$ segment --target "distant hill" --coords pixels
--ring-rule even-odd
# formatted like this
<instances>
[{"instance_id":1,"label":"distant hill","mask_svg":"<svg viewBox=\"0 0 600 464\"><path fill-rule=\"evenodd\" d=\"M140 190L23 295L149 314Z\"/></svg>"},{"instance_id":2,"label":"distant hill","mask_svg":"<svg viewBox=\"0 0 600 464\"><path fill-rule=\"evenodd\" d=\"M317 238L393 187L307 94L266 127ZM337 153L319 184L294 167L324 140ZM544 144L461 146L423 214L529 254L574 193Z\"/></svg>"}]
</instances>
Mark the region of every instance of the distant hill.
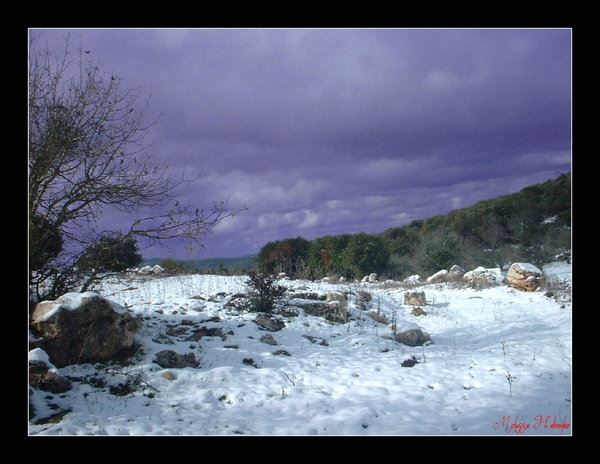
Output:
<instances>
[{"instance_id":1,"label":"distant hill","mask_svg":"<svg viewBox=\"0 0 600 464\"><path fill-rule=\"evenodd\" d=\"M192 260L177 260L186 267L194 268L198 270L215 270L224 269L228 270L247 269L252 268L255 264L256 255L247 255L247 256L228 258L216 258ZM148 258L143 261L142 265L148 265L152 266L156 264L160 264L164 258Z\"/></svg>"},{"instance_id":2,"label":"distant hill","mask_svg":"<svg viewBox=\"0 0 600 464\"><path fill-rule=\"evenodd\" d=\"M558 255L568 256L571 246L571 173L566 173L555 179L527 187L518 192L479 202L471 206L433 217L414 221L404 226L391 228L379 234L350 234L320 237L311 241L299 237L267 243L257 256L258 267L266 272L284 271L291 275L302 275L313 278L325 275L342 275L348 277L360 277L371 272L397 279L413 274L428 275L456 264L466 269L482 266L503 266L512 262L525 261L540 265L553 259Z\"/></svg>"}]
</instances>

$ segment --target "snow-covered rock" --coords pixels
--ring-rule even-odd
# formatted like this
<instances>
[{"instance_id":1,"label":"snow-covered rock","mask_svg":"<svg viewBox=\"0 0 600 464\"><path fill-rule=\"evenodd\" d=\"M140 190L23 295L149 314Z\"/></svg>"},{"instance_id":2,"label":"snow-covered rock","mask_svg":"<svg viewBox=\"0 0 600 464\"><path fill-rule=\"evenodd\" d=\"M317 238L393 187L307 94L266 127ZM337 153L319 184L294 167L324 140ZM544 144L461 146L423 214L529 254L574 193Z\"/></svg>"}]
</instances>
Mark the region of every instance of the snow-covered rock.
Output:
<instances>
[{"instance_id":1,"label":"snow-covered rock","mask_svg":"<svg viewBox=\"0 0 600 464\"><path fill-rule=\"evenodd\" d=\"M151 268L150 271L155 274L158 274L164 271L164 267L163 269L160 265L157 264Z\"/></svg>"},{"instance_id":2,"label":"snow-covered rock","mask_svg":"<svg viewBox=\"0 0 600 464\"><path fill-rule=\"evenodd\" d=\"M422 283L423 282L421 277L419 275L415 274L408 277L403 280L403 283L411 285L417 285Z\"/></svg>"},{"instance_id":3,"label":"snow-covered rock","mask_svg":"<svg viewBox=\"0 0 600 464\"><path fill-rule=\"evenodd\" d=\"M485 268L480 266L473 270L468 272L463 275L463 281L473 287L478 288L484 288L495 285L498 285L504 282L504 276L500 268Z\"/></svg>"},{"instance_id":4,"label":"snow-covered rock","mask_svg":"<svg viewBox=\"0 0 600 464\"><path fill-rule=\"evenodd\" d=\"M288 275L284 272L280 272L279 274L278 272L277 279L282 279L286 277Z\"/></svg>"},{"instance_id":5,"label":"snow-covered rock","mask_svg":"<svg viewBox=\"0 0 600 464\"><path fill-rule=\"evenodd\" d=\"M152 272L152 268L149 266L144 266L138 270L138 274L143 275L147 275L151 273Z\"/></svg>"},{"instance_id":6,"label":"snow-covered rock","mask_svg":"<svg viewBox=\"0 0 600 464\"><path fill-rule=\"evenodd\" d=\"M368 277L368 281L371 283L377 282L378 278L378 275L375 273L371 273Z\"/></svg>"},{"instance_id":7,"label":"snow-covered rock","mask_svg":"<svg viewBox=\"0 0 600 464\"><path fill-rule=\"evenodd\" d=\"M425 292L421 291L406 291L404 294L404 305L422 306L427 304L425 294Z\"/></svg>"},{"instance_id":8,"label":"snow-covered rock","mask_svg":"<svg viewBox=\"0 0 600 464\"><path fill-rule=\"evenodd\" d=\"M431 339L428 333L424 332L420 329L410 329L397 333L394 337L397 342L411 347L419 346L423 345L431 340Z\"/></svg>"},{"instance_id":9,"label":"snow-covered rock","mask_svg":"<svg viewBox=\"0 0 600 464\"><path fill-rule=\"evenodd\" d=\"M29 372L29 384L32 388L57 394L66 392L72 388L71 382L65 378L57 374L57 370L50 360L46 352L39 348L30 351L28 356Z\"/></svg>"},{"instance_id":10,"label":"snow-covered rock","mask_svg":"<svg viewBox=\"0 0 600 464\"><path fill-rule=\"evenodd\" d=\"M347 301L346 297L343 293L337 292L329 292L326 296L326 302L330 302L335 301L339 302L341 309L342 307L345 311L347 308Z\"/></svg>"},{"instance_id":11,"label":"snow-covered rock","mask_svg":"<svg viewBox=\"0 0 600 464\"><path fill-rule=\"evenodd\" d=\"M133 346L134 338L141 325L139 320L131 316L118 304L93 292L84 293L68 293L53 301L45 301L38 304L33 312L31 326L33 330L43 338L42 346L54 364L59 367L74 364L111 360L118 352Z\"/></svg>"},{"instance_id":12,"label":"snow-covered rock","mask_svg":"<svg viewBox=\"0 0 600 464\"><path fill-rule=\"evenodd\" d=\"M454 265L450 268L449 273L449 278L454 281L458 281L462 280L463 277L466 272L464 269L457 265Z\"/></svg>"},{"instance_id":13,"label":"snow-covered rock","mask_svg":"<svg viewBox=\"0 0 600 464\"><path fill-rule=\"evenodd\" d=\"M346 282L346 278L342 276L342 277L339 278L339 282L341 283L345 283Z\"/></svg>"},{"instance_id":14,"label":"snow-covered rock","mask_svg":"<svg viewBox=\"0 0 600 464\"><path fill-rule=\"evenodd\" d=\"M507 276L508 284L513 287L525 291L535 291L541 284L543 276L543 272L535 266L529 263L513 263L509 269Z\"/></svg>"},{"instance_id":15,"label":"snow-covered rock","mask_svg":"<svg viewBox=\"0 0 600 464\"><path fill-rule=\"evenodd\" d=\"M441 270L429 277L426 280L428 284L436 283L440 283L447 282L449 279L449 273L448 271L444 269L445 270Z\"/></svg>"}]
</instances>

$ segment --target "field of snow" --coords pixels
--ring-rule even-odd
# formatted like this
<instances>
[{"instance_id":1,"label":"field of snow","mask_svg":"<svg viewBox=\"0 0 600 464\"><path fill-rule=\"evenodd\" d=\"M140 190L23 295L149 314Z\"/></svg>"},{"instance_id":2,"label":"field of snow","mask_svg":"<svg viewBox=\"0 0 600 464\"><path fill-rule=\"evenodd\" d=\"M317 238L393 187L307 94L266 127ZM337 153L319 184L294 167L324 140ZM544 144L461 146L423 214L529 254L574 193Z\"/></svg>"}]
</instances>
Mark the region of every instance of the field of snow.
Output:
<instances>
[{"instance_id":1,"label":"field of snow","mask_svg":"<svg viewBox=\"0 0 600 464\"><path fill-rule=\"evenodd\" d=\"M53 404L72 410L57 424L30 425L30 434L89 435L230 435L504 435L571 434L571 304L548 298L543 291L525 293L503 285L480 290L448 284L423 285L416 288L425 292L429 305L422 307L428 315L416 317L403 302L404 287L379 284L335 284L288 280L279 282L291 288L303 287L317 292L366 290L374 296L369 309L378 310L391 321L395 312L398 330L418 326L431 335L432 345L411 348L384 337L391 336L390 324L377 323L349 301L350 322L336 325L316 316L285 317L286 327L276 332L266 332L253 323L256 314L241 312L225 305L228 295L245 291L244 277L192 276L137 278L107 281L100 292L144 319L139 336L141 347L133 363L106 377L107 386L75 381L71 390L61 395L51 395ZM153 362L156 352L170 349L182 354L193 352L200 361L200 368L167 369L177 377L169 381L161 375L166 371ZM167 336L167 328L179 326L185 318L197 327L220 328L226 338L205 336L197 342L184 341L185 336ZM140 374L146 383L140 389L124 396L111 395L108 387L125 381ZM86 364L56 369L60 375L89 379L103 367ZM549 277L570 283L570 264L556 263L544 268ZM51 414L45 392L36 391L33 400L39 418ZM262 336L270 333L279 345L273 346L260 342ZM414 356L419 362L413 367L401 367L403 361ZM310 342L304 335L326 339L328 346ZM284 349L290 356L273 354ZM254 366L242 361L252 358ZM568 424L561 429L551 424ZM208 300L190 298L200 295Z\"/></svg>"}]
</instances>

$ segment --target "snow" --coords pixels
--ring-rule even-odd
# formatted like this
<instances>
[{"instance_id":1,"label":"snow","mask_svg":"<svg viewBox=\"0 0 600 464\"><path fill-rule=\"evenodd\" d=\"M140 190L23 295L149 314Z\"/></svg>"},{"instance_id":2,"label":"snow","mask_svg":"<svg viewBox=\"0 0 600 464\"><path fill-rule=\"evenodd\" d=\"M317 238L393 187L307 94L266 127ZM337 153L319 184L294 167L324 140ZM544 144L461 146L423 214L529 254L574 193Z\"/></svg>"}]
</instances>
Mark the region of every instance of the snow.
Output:
<instances>
[{"instance_id":1,"label":"snow","mask_svg":"<svg viewBox=\"0 0 600 464\"><path fill-rule=\"evenodd\" d=\"M365 290L372 294L369 310L378 310L391 322L387 326L373 321L355 305L355 296L350 296L348 304L350 319L347 324L333 324L321 318L300 313L297 318L285 318L286 327L279 332L265 332L252 322L256 315L224 306L229 299L210 295L244 292L246 276L189 275L146 279L107 280L101 291L145 320L139 336L144 350L132 365L122 368L130 374L141 374L149 386L126 396L114 396L107 389L74 380L72 390L52 401L71 410L58 424L30 425L31 435L479 435L514 435L516 431L502 422L503 416L532 424L526 435L571 433L571 429L533 428L537 416L546 415L571 423L571 303L562 304L539 293L522 292L504 285L479 290L447 284L416 286L427 294L426 316L412 316L410 306L403 305L404 287L386 288L376 284L333 283L292 280L280 282L294 291L323 293ZM203 337L199 342L181 341L175 336L169 346L152 341L166 330L166 324L179 324L184 318L209 328L233 331L224 341L217 337ZM169 369L177 378L171 382L160 375L166 371L152 362L157 352L168 349L184 354L192 351L201 362L200 368ZM391 321L396 317L397 332L418 327L431 335L433 345L412 348L392 341ZM82 377L96 373L96 366L86 364L60 368L59 375ZM548 275L566 278L570 273L562 263L543 268ZM44 392L35 391L32 402L43 412ZM279 346L270 346L259 341L264 334L272 334ZM413 368L401 367L403 361L414 356L420 361ZM126 376L107 376L108 386L125 381ZM311 343L304 335L324 338L329 346ZM258 368L241 363L245 358L253 358ZM505 375L515 377L511 392ZM292 356L275 356L277 350L285 350ZM218 315L220 322L206 322Z\"/></svg>"},{"instance_id":2,"label":"snow","mask_svg":"<svg viewBox=\"0 0 600 464\"><path fill-rule=\"evenodd\" d=\"M44 314L41 320L46 321L52 318L58 311L65 310L72 311L77 310L88 300L94 298L101 298L106 300L111 306L114 311L120 314L124 314L126 312L122 306L96 292L85 292L81 293L75 292L71 292L63 295L52 302L48 302L53 304L51 309Z\"/></svg>"},{"instance_id":3,"label":"snow","mask_svg":"<svg viewBox=\"0 0 600 464\"><path fill-rule=\"evenodd\" d=\"M422 280L420 276L416 274L405 278L403 282L407 284L417 284L422 283Z\"/></svg>"},{"instance_id":4,"label":"snow","mask_svg":"<svg viewBox=\"0 0 600 464\"><path fill-rule=\"evenodd\" d=\"M536 266L529 263L515 263L510 267L514 267L521 270L525 272L541 275L542 271L537 267Z\"/></svg>"},{"instance_id":5,"label":"snow","mask_svg":"<svg viewBox=\"0 0 600 464\"><path fill-rule=\"evenodd\" d=\"M45 364L50 368L56 369L55 367L51 362L47 354L42 348L36 348L28 352L28 361L31 362L36 361L41 362Z\"/></svg>"}]
</instances>

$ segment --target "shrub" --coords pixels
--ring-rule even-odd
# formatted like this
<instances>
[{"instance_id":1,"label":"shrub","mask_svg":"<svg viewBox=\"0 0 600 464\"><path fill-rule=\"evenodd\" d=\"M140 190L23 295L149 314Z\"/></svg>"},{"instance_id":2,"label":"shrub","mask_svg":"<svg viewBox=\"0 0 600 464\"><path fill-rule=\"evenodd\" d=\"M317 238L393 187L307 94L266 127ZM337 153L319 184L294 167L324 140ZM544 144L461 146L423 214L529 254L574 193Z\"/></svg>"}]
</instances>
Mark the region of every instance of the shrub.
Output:
<instances>
[{"instance_id":1,"label":"shrub","mask_svg":"<svg viewBox=\"0 0 600 464\"><path fill-rule=\"evenodd\" d=\"M138 252L138 245L134 238L118 235L112 236L106 236L101 238L97 242L86 249L77 264L80 270L90 270L94 269L97 272L118 271L122 271L128 268L138 266L142 261L142 257Z\"/></svg>"},{"instance_id":2,"label":"shrub","mask_svg":"<svg viewBox=\"0 0 600 464\"><path fill-rule=\"evenodd\" d=\"M63 246L63 240L59 228L46 219L38 215L34 215L29 218L29 260L30 270L35 271L39 270L46 266L48 262L57 257L62 250Z\"/></svg>"},{"instance_id":3,"label":"shrub","mask_svg":"<svg viewBox=\"0 0 600 464\"><path fill-rule=\"evenodd\" d=\"M188 272L188 270L184 263L180 262L173 258L169 257L162 260L159 265L163 268L166 272L176 274L184 273Z\"/></svg>"},{"instance_id":4,"label":"shrub","mask_svg":"<svg viewBox=\"0 0 600 464\"><path fill-rule=\"evenodd\" d=\"M249 273L249 278L246 282L250 295L248 302L248 310L256 312L271 312L274 308L277 301L285 294L286 288L282 286L274 284L275 278L271 276L253 271Z\"/></svg>"},{"instance_id":5,"label":"shrub","mask_svg":"<svg viewBox=\"0 0 600 464\"><path fill-rule=\"evenodd\" d=\"M303 266L307 259L310 245L309 241L300 237L296 238L270 242L263 246L258 255L257 260L258 267L261 272L268 273L284 272L288 275L295 276Z\"/></svg>"}]
</instances>

